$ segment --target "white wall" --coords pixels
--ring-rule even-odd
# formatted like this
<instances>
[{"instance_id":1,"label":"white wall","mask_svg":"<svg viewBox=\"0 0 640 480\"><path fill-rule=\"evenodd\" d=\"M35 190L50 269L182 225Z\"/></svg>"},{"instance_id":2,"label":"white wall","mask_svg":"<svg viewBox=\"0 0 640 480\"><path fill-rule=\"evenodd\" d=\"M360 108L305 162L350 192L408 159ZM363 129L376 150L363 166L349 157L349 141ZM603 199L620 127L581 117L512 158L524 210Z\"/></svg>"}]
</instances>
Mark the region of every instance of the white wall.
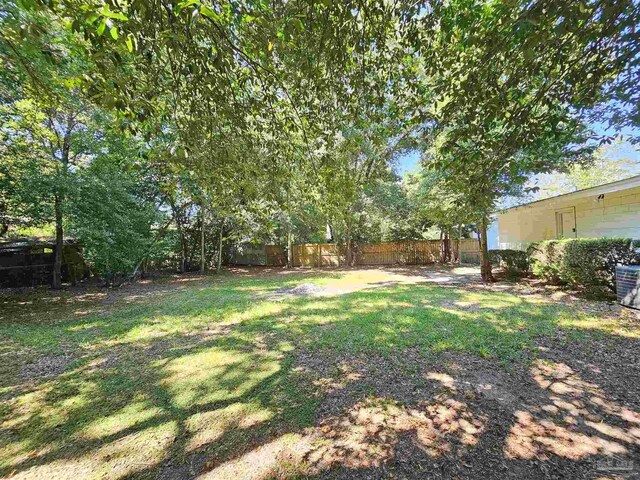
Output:
<instances>
[{"instance_id":1,"label":"white wall","mask_svg":"<svg viewBox=\"0 0 640 480\"><path fill-rule=\"evenodd\" d=\"M530 242L557 238L556 221L556 211L567 208L575 208L576 236L582 238L605 237L629 237L640 240L640 186L604 193L604 198L598 200L601 190L596 190L593 195L579 193L558 197L512 209L498 214L498 236L500 248L525 248Z\"/></svg>"},{"instance_id":2,"label":"white wall","mask_svg":"<svg viewBox=\"0 0 640 480\"><path fill-rule=\"evenodd\" d=\"M498 228L498 224L497 220L492 220L487 229L487 237L488 249L499 249Z\"/></svg>"}]
</instances>

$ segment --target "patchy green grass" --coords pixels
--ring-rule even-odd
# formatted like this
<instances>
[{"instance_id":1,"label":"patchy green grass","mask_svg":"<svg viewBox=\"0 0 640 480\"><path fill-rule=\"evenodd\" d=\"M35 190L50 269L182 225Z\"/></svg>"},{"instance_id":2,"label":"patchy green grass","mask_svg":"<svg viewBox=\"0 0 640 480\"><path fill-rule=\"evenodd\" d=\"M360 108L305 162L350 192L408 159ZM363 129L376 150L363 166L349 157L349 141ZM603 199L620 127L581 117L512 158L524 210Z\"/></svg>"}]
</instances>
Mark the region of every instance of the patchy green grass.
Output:
<instances>
[{"instance_id":1,"label":"patchy green grass","mask_svg":"<svg viewBox=\"0 0 640 480\"><path fill-rule=\"evenodd\" d=\"M542 299L527 299L509 293L450 288L425 283L411 284L379 270L353 272L237 277L231 275L171 283L130 295L123 294L105 307L98 297L72 303L68 295L55 302L34 297L4 301L0 325L0 400L0 475L58 478L156 478L159 466L171 458L174 465L201 457L216 465L273 437L298 432L311 424L321 395L311 381L294 366L295 350L306 349L338 353L392 353L411 347L430 355L453 350L513 362L535 356L536 338L566 329L569 341L602 334L637 336L637 331L611 320L605 321ZM337 295L271 298L279 288L311 281L341 293Z\"/></svg>"}]
</instances>

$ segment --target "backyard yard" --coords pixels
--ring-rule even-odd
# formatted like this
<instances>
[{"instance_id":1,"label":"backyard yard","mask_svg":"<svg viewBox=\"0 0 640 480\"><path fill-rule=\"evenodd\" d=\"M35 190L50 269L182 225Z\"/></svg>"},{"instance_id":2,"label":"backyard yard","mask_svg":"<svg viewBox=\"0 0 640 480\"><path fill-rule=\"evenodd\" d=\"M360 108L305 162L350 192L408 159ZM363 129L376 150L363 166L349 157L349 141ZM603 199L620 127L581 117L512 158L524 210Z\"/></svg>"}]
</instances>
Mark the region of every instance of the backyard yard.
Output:
<instances>
[{"instance_id":1,"label":"backyard yard","mask_svg":"<svg viewBox=\"0 0 640 480\"><path fill-rule=\"evenodd\" d=\"M327 270L231 269L218 276L165 276L117 289L78 287L59 292L42 290L0 296L0 476L12 478L152 478L167 479L376 478L624 478L640 473L640 324L637 312L529 282L483 285L475 267L389 267Z\"/></svg>"}]
</instances>

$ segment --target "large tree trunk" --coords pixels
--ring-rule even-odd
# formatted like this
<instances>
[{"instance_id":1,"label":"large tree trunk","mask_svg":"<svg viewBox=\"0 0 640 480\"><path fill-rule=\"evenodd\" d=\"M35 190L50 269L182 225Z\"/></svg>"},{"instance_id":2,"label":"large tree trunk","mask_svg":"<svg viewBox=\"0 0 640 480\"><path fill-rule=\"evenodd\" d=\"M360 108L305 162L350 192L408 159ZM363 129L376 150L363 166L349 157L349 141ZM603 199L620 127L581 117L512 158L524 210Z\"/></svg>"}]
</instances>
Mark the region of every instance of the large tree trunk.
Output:
<instances>
[{"instance_id":1,"label":"large tree trunk","mask_svg":"<svg viewBox=\"0 0 640 480\"><path fill-rule=\"evenodd\" d=\"M347 266L351 266L352 264L352 244L351 239L350 232L349 228L347 228L346 233L346 262Z\"/></svg>"},{"instance_id":2,"label":"large tree trunk","mask_svg":"<svg viewBox=\"0 0 640 480\"><path fill-rule=\"evenodd\" d=\"M203 200L201 207L201 256L200 273L204 275L205 271L205 203Z\"/></svg>"},{"instance_id":3,"label":"large tree trunk","mask_svg":"<svg viewBox=\"0 0 640 480\"><path fill-rule=\"evenodd\" d=\"M291 225L288 226L287 237L287 268L291 268L295 265L293 265L294 261L293 256L293 237L291 229Z\"/></svg>"},{"instance_id":4,"label":"large tree trunk","mask_svg":"<svg viewBox=\"0 0 640 480\"><path fill-rule=\"evenodd\" d=\"M186 244L186 240L183 229L182 222L180 216L180 211L178 211L175 219L178 232L180 239L180 259L179 272L183 274L186 270L186 254L187 256L186 249L187 251Z\"/></svg>"},{"instance_id":5,"label":"large tree trunk","mask_svg":"<svg viewBox=\"0 0 640 480\"><path fill-rule=\"evenodd\" d=\"M64 237L63 222L63 201L64 190L56 193L54 200L55 228L56 230L56 244L54 254L54 263L52 285L52 289L60 289L62 285L62 278L61 273L63 258ZM73 122L72 115L68 114L62 145L60 162L62 171L62 179L63 187L65 182L69 164L71 143L71 136L73 128Z\"/></svg>"},{"instance_id":6,"label":"large tree trunk","mask_svg":"<svg viewBox=\"0 0 640 480\"><path fill-rule=\"evenodd\" d=\"M479 231L480 235L480 248L481 276L483 281L487 283L496 281L495 280L492 274L492 266L489 258L488 249L487 230L487 226L488 222L486 217L483 218L480 225Z\"/></svg>"},{"instance_id":7,"label":"large tree trunk","mask_svg":"<svg viewBox=\"0 0 640 480\"><path fill-rule=\"evenodd\" d=\"M220 229L219 240L218 250L217 267L216 269L218 274L221 272L222 260L223 235L224 225L224 218L221 223Z\"/></svg>"},{"instance_id":8,"label":"large tree trunk","mask_svg":"<svg viewBox=\"0 0 640 480\"><path fill-rule=\"evenodd\" d=\"M451 245L450 236L448 231L445 231L444 238L444 246L443 244L444 252L444 263L448 263L451 262Z\"/></svg>"},{"instance_id":9,"label":"large tree trunk","mask_svg":"<svg viewBox=\"0 0 640 480\"><path fill-rule=\"evenodd\" d=\"M64 234L62 220L63 222L62 205L62 201L60 195L56 194L54 202L55 218L55 227L56 235L55 239L54 260L52 284L52 289L60 289L62 285L62 281L61 272L63 256L63 240Z\"/></svg>"},{"instance_id":10,"label":"large tree trunk","mask_svg":"<svg viewBox=\"0 0 640 480\"><path fill-rule=\"evenodd\" d=\"M460 264L461 262L461 250L462 230L462 224L458 224L458 235L456 253L457 257L456 259L456 263Z\"/></svg>"},{"instance_id":11,"label":"large tree trunk","mask_svg":"<svg viewBox=\"0 0 640 480\"><path fill-rule=\"evenodd\" d=\"M440 262L444 264L451 262L451 246L450 237L448 231L441 229L440 234Z\"/></svg>"}]
</instances>

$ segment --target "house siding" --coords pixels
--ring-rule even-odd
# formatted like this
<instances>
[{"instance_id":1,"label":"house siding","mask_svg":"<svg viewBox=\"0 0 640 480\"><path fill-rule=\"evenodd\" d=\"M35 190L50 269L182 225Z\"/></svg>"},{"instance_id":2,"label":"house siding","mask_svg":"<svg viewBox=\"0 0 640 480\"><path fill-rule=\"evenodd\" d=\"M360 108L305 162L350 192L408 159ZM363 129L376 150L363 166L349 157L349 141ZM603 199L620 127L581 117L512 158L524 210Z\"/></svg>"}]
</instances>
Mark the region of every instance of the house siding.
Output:
<instances>
[{"instance_id":1,"label":"house siding","mask_svg":"<svg viewBox=\"0 0 640 480\"><path fill-rule=\"evenodd\" d=\"M571 195L552 198L530 205L525 205L498 214L498 235L500 248L524 249L530 242L557 238L556 225L556 211L571 208L575 208L576 236L582 238L607 237L628 237L640 240L640 186L604 193L604 198L598 199L600 193L576 198Z\"/></svg>"}]
</instances>

